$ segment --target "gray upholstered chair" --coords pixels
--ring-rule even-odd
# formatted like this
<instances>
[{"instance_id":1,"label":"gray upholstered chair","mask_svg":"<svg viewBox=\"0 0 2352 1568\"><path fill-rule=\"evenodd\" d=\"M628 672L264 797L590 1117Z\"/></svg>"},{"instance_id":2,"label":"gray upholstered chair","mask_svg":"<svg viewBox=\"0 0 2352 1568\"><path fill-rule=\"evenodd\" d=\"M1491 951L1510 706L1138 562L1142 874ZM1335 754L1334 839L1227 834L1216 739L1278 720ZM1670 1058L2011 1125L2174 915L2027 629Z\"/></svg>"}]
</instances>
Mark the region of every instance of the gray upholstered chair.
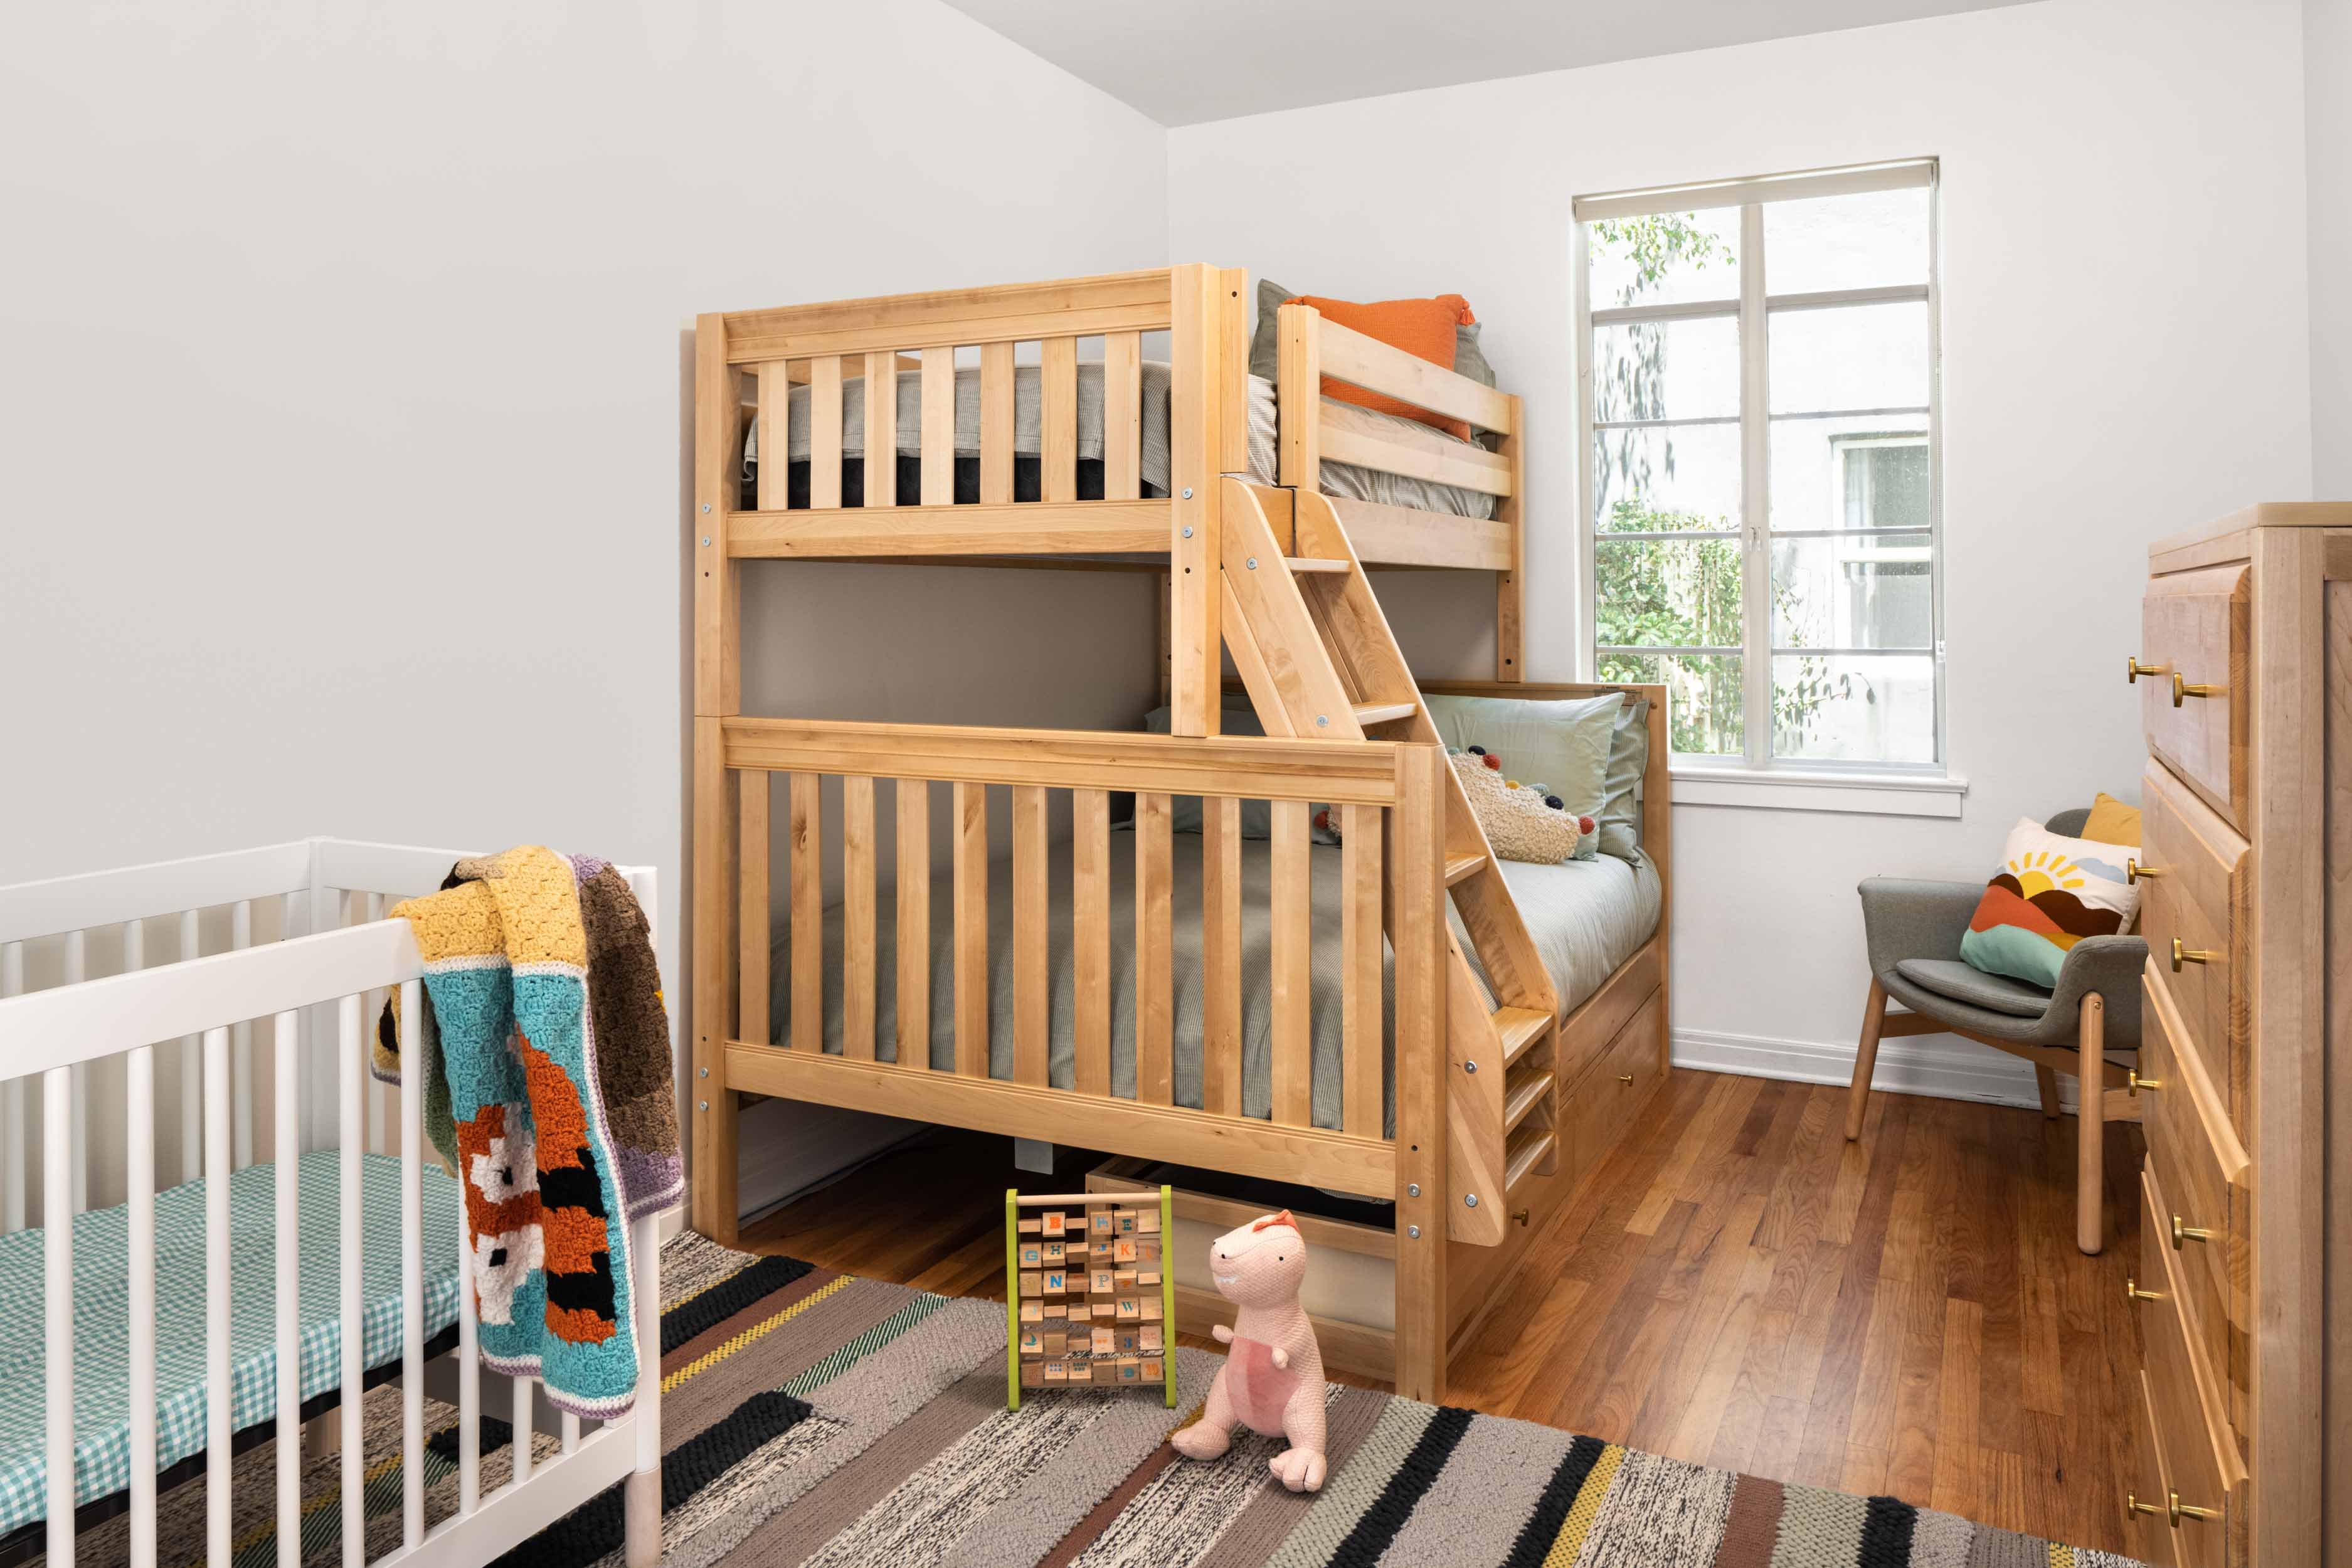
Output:
<instances>
[{"instance_id":1,"label":"gray upholstered chair","mask_svg":"<svg viewBox=\"0 0 2352 1568\"><path fill-rule=\"evenodd\" d=\"M1882 1037L1948 1032L2032 1062L2044 1115L2053 1119L2061 1113L2056 1079L2061 1075L2078 1079L2077 1242L2082 1252L2096 1255L2104 1246L2103 1124L2109 1120L2137 1120L2135 1074L2107 1059L2109 1053L2137 1052L2140 1043L2140 980L2149 950L2137 934L2084 938L2067 953L2053 992L1972 968L1960 959L1960 942L1983 892L1983 885L1872 877L1859 884L1872 976L1850 1097L1846 1137L1861 1137L1878 1043ZM2044 824L2054 834L2080 837L2088 811L2063 811ZM1890 996L1908 1011L1888 1012Z\"/></svg>"}]
</instances>

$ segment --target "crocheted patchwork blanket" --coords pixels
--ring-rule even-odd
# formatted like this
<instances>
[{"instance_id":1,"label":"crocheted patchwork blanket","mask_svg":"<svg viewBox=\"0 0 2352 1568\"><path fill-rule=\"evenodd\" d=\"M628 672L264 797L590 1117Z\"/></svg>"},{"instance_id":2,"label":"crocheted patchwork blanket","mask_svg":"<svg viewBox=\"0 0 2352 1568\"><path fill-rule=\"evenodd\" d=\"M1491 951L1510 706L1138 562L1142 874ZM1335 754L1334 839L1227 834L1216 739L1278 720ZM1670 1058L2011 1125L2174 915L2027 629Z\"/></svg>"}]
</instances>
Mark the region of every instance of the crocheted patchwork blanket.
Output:
<instances>
[{"instance_id":1,"label":"crocheted patchwork blanket","mask_svg":"<svg viewBox=\"0 0 2352 1568\"><path fill-rule=\"evenodd\" d=\"M684 1192L667 1026L647 928L624 879L604 861L527 847L457 864L441 891L394 908L413 927L425 960L425 1046L419 1067L435 1143L460 1174L483 1361L505 1375L541 1377L556 1406L592 1418L613 1418L631 1407L635 1378L628 1222L674 1205ZM390 1017L376 1044L376 1076L396 1082L402 1070L396 1017Z\"/></svg>"}]
</instances>

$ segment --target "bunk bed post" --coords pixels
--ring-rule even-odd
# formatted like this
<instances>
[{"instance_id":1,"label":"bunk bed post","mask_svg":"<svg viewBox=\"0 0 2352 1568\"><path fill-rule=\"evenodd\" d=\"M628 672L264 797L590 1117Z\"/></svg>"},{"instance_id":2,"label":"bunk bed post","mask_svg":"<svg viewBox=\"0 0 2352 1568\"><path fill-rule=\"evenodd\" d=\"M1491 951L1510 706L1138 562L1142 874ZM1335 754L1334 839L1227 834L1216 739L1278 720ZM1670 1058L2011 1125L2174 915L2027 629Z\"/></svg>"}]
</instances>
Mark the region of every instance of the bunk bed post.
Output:
<instances>
[{"instance_id":1,"label":"bunk bed post","mask_svg":"<svg viewBox=\"0 0 2352 1568\"><path fill-rule=\"evenodd\" d=\"M696 1230L728 1246L737 1237L735 1099L725 1079L724 1048L734 1029L736 940L731 910L736 853L722 721L740 712L740 563L729 556L728 533L734 507L733 462L740 415L722 314L699 315L695 333L695 494L692 527L696 617L691 1005L694 1036L689 1087L693 1114L692 1218Z\"/></svg>"},{"instance_id":2,"label":"bunk bed post","mask_svg":"<svg viewBox=\"0 0 2352 1568\"><path fill-rule=\"evenodd\" d=\"M1283 488L1320 490L1320 312L1313 307L1291 300L1278 308L1277 480Z\"/></svg>"},{"instance_id":3,"label":"bunk bed post","mask_svg":"<svg viewBox=\"0 0 2352 1568\"><path fill-rule=\"evenodd\" d=\"M1236 381L1240 364L1234 358L1241 340L1241 272L1194 263L1171 268L1171 548L1170 647L1171 732L1180 736L1215 736L1222 705L1222 474L1227 468L1246 468L1244 407Z\"/></svg>"},{"instance_id":4,"label":"bunk bed post","mask_svg":"<svg viewBox=\"0 0 2352 1568\"><path fill-rule=\"evenodd\" d=\"M1433 744L1400 745L1396 754L1397 803L1391 813L1388 851L1395 1004L1394 1049L1396 1269L1394 1279L1396 1393L1406 1397L1442 1403L1446 1383L1447 1134L1446 939L1444 857L1446 763L1444 750Z\"/></svg>"},{"instance_id":5,"label":"bunk bed post","mask_svg":"<svg viewBox=\"0 0 2352 1568\"><path fill-rule=\"evenodd\" d=\"M1496 499L1494 517L1507 527L1509 566L1496 574L1496 681L1515 683L1523 679L1525 535L1523 497L1525 486L1524 405L1519 395L1507 396L1511 429L1498 434L1497 452L1508 464L1509 492Z\"/></svg>"}]
</instances>

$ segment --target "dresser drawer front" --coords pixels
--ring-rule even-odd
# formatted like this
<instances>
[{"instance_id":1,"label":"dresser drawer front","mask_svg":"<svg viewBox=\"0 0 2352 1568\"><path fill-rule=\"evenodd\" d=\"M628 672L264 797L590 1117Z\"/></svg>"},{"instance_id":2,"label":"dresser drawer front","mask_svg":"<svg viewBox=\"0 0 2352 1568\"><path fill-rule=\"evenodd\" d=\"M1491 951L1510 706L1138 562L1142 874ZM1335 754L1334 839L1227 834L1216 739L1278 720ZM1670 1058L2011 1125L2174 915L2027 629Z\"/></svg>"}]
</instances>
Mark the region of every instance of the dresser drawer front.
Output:
<instances>
[{"instance_id":1,"label":"dresser drawer front","mask_svg":"<svg viewBox=\"0 0 2352 1568\"><path fill-rule=\"evenodd\" d=\"M2153 1400L2145 1371L2132 1373L2132 1388L2126 1396L2131 1401L2135 1436L2133 1459L2126 1481L2130 1500L2164 1505L2171 1484L2156 1441ZM2133 1555L2155 1568L2172 1568L2176 1561L2172 1529L2165 1513L2147 1513L2134 1507L2126 1520L2127 1544Z\"/></svg>"},{"instance_id":2,"label":"dresser drawer front","mask_svg":"<svg viewBox=\"0 0 2352 1568\"><path fill-rule=\"evenodd\" d=\"M2183 1325L2221 1387L2229 1423L2239 1432L2246 1431L2250 1347L2247 1289L2250 1212L2246 1186L2248 1158L2200 1067L2192 1059L2184 1060L2176 1036L2178 1018L2160 975L2144 976L2142 1075L2155 1085L2138 1094L2150 1166L2159 1192L2172 1205L2168 1212L2147 1215L2158 1239L2172 1249L2182 1289L2179 1301Z\"/></svg>"},{"instance_id":3,"label":"dresser drawer front","mask_svg":"<svg viewBox=\"0 0 2352 1568\"><path fill-rule=\"evenodd\" d=\"M2150 873L2138 880L2144 895L2140 927L2188 1037L2180 1045L2196 1053L2236 1127L2244 1129L2251 1017L2252 858L2248 844L2165 767L2151 764L2143 778L2143 840L2138 863ZM2175 942L2179 944L2179 967L2174 968Z\"/></svg>"},{"instance_id":4,"label":"dresser drawer front","mask_svg":"<svg viewBox=\"0 0 2352 1568\"><path fill-rule=\"evenodd\" d=\"M2243 1530L2247 1477L2234 1443L2215 1407L2220 1396L2178 1308L2184 1288L2182 1270L2176 1266L2168 1227L2172 1208L2152 1171L2143 1171L2142 1289L2157 1291L2158 1299L2137 1300L2154 1430L2169 1487L2182 1504L2214 1511L2211 1519L2185 1516L2173 1532L2175 1559L2185 1568L2221 1568L2232 1560L2228 1547L2233 1531Z\"/></svg>"},{"instance_id":5,"label":"dresser drawer front","mask_svg":"<svg viewBox=\"0 0 2352 1568\"><path fill-rule=\"evenodd\" d=\"M2168 763L2235 826L2245 828L2249 757L2246 696L2250 691L2250 567L2239 564L2153 577L2143 599L2141 665L2156 673L2142 676L2144 724L2150 751ZM2175 676L2185 691L2175 706Z\"/></svg>"}]
</instances>

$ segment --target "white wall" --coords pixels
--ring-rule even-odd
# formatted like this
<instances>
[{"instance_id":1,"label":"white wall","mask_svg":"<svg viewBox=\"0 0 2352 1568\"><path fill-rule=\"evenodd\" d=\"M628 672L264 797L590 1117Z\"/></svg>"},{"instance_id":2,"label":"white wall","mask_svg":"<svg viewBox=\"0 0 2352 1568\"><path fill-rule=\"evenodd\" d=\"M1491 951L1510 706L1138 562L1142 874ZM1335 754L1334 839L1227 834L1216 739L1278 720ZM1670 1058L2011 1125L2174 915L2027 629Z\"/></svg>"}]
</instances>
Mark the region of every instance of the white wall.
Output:
<instances>
[{"instance_id":1,"label":"white wall","mask_svg":"<svg viewBox=\"0 0 2352 1568\"><path fill-rule=\"evenodd\" d=\"M835 6L679 0L596 6L447 0L278 7L163 0L149 5L11 6L0 15L0 416L1 881L323 834L487 848L530 839L662 867L675 999L686 843L681 795L688 669L682 324L700 310L1136 268L1166 260L1163 134L1156 125L932 0ZM746 604L780 629L747 641L749 709L988 722L1131 722L1150 692L1148 579L761 565ZM1131 670L1100 656L1118 637L1136 642Z\"/></svg>"},{"instance_id":2,"label":"white wall","mask_svg":"<svg viewBox=\"0 0 2352 1568\"><path fill-rule=\"evenodd\" d=\"M1943 161L1945 489L1950 763L1972 785L1958 821L1689 807L1677 810L1675 1022L1693 1057L1835 1079L1847 1073L1867 976L1853 884L1876 872L1982 879L2009 826L2108 792L2135 799L2144 752L2119 665L2135 645L2146 542L2258 499L2307 496L2312 476L2300 6L2283 0L2049 0L2044 4L1360 101L1177 130L1171 134L1171 253L1247 267L1292 289L1366 299L1458 290L1473 301L1504 387L1526 394L1530 417L1528 675L1572 679L1588 630L1577 599L1570 198L1577 194L1934 153ZM1482 676L1492 668L1486 581L1382 578L1382 589L1423 674ZM1990 1079L1937 1078L1962 1093L2031 1084L1997 1068Z\"/></svg>"},{"instance_id":3,"label":"white wall","mask_svg":"<svg viewBox=\"0 0 2352 1568\"><path fill-rule=\"evenodd\" d=\"M2312 389L2315 480L2314 500L2352 500L2352 0L2304 0L2304 21L2312 331Z\"/></svg>"}]
</instances>

